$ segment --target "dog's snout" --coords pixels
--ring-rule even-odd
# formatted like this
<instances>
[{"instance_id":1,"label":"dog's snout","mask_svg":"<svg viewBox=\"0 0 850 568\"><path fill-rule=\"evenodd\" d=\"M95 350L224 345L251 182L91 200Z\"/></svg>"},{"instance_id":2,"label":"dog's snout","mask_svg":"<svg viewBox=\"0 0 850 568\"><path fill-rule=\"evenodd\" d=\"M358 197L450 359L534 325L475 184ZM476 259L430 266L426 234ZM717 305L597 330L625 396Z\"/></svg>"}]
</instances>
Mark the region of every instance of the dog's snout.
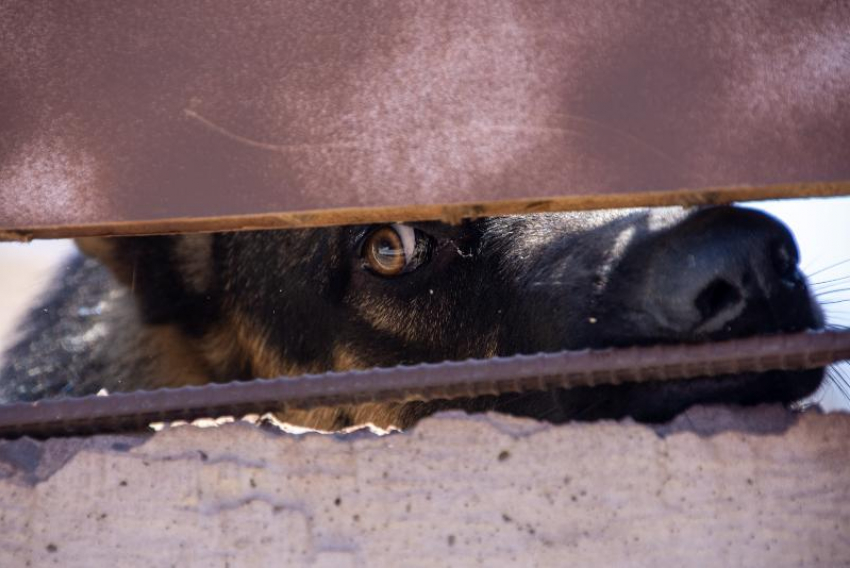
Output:
<instances>
[{"instance_id":1,"label":"dog's snout","mask_svg":"<svg viewBox=\"0 0 850 568\"><path fill-rule=\"evenodd\" d=\"M786 230L787 238L775 239L771 242L769 251L773 269L783 284L793 286L799 286L802 282L802 276L798 268L799 258L799 253L791 235Z\"/></svg>"},{"instance_id":2,"label":"dog's snout","mask_svg":"<svg viewBox=\"0 0 850 568\"><path fill-rule=\"evenodd\" d=\"M748 312L758 309L760 317L774 319L793 288L803 288L804 280L798 269L799 254L792 235L784 225L769 216L755 211L728 207L717 207L696 212L690 218L649 245L646 268L651 290L645 308L661 326L677 334L694 334L700 336L727 331Z\"/></svg>"},{"instance_id":3,"label":"dog's snout","mask_svg":"<svg viewBox=\"0 0 850 568\"><path fill-rule=\"evenodd\" d=\"M725 279L721 277L714 280L705 287L695 298L694 303L703 321L708 321L714 318L718 314L728 311L743 300L740 288L730 283Z\"/></svg>"}]
</instances>

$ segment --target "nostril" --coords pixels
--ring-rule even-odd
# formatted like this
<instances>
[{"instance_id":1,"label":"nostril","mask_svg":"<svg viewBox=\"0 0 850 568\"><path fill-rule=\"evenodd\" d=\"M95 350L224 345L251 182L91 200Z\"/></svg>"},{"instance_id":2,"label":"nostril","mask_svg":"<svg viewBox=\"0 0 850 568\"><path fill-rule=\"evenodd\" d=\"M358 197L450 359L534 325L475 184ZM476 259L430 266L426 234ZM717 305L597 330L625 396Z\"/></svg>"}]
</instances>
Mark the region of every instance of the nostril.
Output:
<instances>
[{"instance_id":1,"label":"nostril","mask_svg":"<svg viewBox=\"0 0 850 568\"><path fill-rule=\"evenodd\" d=\"M786 242L780 241L773 241L770 246L770 254L773 267L779 277L784 280L793 280L797 272L798 257L796 247L790 246Z\"/></svg>"},{"instance_id":2,"label":"nostril","mask_svg":"<svg viewBox=\"0 0 850 568\"><path fill-rule=\"evenodd\" d=\"M701 291L695 299L694 304L700 313L704 321L707 321L726 309L736 305L742 298L740 291L734 286L725 280L719 278L714 280Z\"/></svg>"}]
</instances>

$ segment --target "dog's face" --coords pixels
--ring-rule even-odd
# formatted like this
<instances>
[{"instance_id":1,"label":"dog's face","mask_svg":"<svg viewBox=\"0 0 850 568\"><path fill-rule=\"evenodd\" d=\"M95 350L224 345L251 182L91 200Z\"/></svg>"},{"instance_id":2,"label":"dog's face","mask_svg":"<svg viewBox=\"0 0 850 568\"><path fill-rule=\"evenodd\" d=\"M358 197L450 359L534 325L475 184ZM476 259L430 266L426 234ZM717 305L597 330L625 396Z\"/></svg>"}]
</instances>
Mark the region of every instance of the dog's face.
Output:
<instances>
[{"instance_id":1,"label":"dog's face","mask_svg":"<svg viewBox=\"0 0 850 568\"><path fill-rule=\"evenodd\" d=\"M117 274L132 284L149 323L174 323L201 345L218 380L561 350L709 340L820 327L824 322L797 267L797 249L785 226L761 213L728 206L697 210L678 209L547 214L482 219L455 226L436 222L118 240L110 255ZM679 383L611 386L467 401L467 408L494 408L556 421L631 416L645 420L665 420L696 402L791 402L809 394L821 383L822 371L706 378Z\"/></svg>"}]
</instances>

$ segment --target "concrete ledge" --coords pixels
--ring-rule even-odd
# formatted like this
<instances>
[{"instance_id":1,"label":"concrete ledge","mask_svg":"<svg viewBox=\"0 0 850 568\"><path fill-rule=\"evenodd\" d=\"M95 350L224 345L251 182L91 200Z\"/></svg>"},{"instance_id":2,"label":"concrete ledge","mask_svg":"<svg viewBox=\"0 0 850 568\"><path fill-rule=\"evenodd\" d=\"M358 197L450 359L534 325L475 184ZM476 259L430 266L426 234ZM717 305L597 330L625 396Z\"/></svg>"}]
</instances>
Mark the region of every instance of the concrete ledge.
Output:
<instances>
[{"instance_id":1,"label":"concrete ledge","mask_svg":"<svg viewBox=\"0 0 850 568\"><path fill-rule=\"evenodd\" d=\"M300 565L331 566L603 565L608 566L838 566L850 560L850 415L808 413L799 417L769 406L751 411L697 408L667 427L654 429L629 423L576 424L558 427L498 416L438 415L408 433L379 437L363 432L344 436L284 435L243 423L205 429L181 426L152 435L0 442L0 566L277 566Z\"/></svg>"}]
</instances>

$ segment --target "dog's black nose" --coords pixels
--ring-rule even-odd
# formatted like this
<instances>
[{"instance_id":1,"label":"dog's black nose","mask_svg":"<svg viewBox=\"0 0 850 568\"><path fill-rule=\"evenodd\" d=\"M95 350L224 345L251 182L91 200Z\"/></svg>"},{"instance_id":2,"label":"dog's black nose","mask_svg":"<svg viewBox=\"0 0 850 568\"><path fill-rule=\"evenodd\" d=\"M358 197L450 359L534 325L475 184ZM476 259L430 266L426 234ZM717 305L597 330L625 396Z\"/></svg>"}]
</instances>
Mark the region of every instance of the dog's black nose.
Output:
<instances>
[{"instance_id":1,"label":"dog's black nose","mask_svg":"<svg viewBox=\"0 0 850 568\"><path fill-rule=\"evenodd\" d=\"M782 223L765 214L752 210L729 207L715 207L694 212L688 219L651 240L644 251L645 284L642 307L662 328L681 336L738 335L749 332L770 331L766 327L774 327L776 331L791 331L785 322L792 322L803 304L808 307L809 302L804 279L798 269L799 254L792 235ZM760 322L759 329L746 330L748 323Z\"/></svg>"}]
</instances>

